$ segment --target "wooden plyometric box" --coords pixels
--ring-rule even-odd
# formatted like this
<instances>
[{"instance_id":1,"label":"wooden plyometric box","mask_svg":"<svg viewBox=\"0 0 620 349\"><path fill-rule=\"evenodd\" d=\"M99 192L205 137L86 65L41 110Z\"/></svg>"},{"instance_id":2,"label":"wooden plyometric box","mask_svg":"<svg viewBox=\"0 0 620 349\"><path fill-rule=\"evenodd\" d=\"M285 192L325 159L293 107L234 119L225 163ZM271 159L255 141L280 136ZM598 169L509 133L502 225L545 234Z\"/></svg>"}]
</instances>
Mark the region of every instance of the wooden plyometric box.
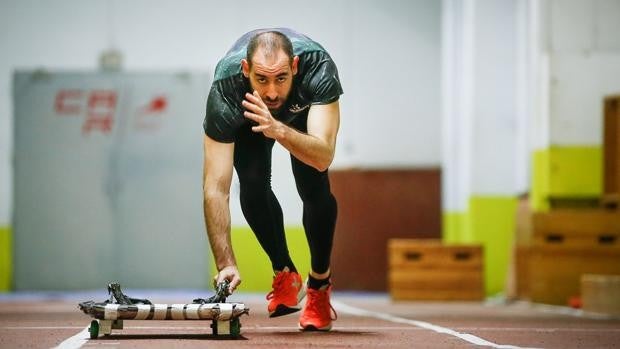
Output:
<instances>
[{"instance_id":1,"label":"wooden plyometric box","mask_svg":"<svg viewBox=\"0 0 620 349\"><path fill-rule=\"evenodd\" d=\"M618 208L620 200L620 95L609 96L604 99L604 125L603 140L604 170L603 203L606 207Z\"/></svg>"},{"instance_id":2,"label":"wooden plyometric box","mask_svg":"<svg viewBox=\"0 0 620 349\"><path fill-rule=\"evenodd\" d=\"M581 287L582 307L584 311L615 316L620 316L620 275L606 275L586 274L581 276Z\"/></svg>"},{"instance_id":3,"label":"wooden plyometric box","mask_svg":"<svg viewBox=\"0 0 620 349\"><path fill-rule=\"evenodd\" d=\"M533 217L533 240L534 244L565 246L593 246L616 245L620 240L620 211L616 211L599 209L565 209L542 213L535 213Z\"/></svg>"},{"instance_id":4,"label":"wooden plyometric box","mask_svg":"<svg viewBox=\"0 0 620 349\"><path fill-rule=\"evenodd\" d=\"M533 230L532 245L524 247L520 251L526 284L520 285L522 292L521 296L536 302L551 304L566 305L571 297L579 296L581 275L589 273L598 273L609 274L620 273L620 212L601 209L566 209L540 213L534 213L533 218Z\"/></svg>"},{"instance_id":5,"label":"wooden plyometric box","mask_svg":"<svg viewBox=\"0 0 620 349\"><path fill-rule=\"evenodd\" d=\"M391 297L395 300L480 300L484 299L483 276L483 248L479 245L445 245L439 240L405 239L389 239L388 244L388 253L389 263L388 284Z\"/></svg>"},{"instance_id":6,"label":"wooden plyometric box","mask_svg":"<svg viewBox=\"0 0 620 349\"><path fill-rule=\"evenodd\" d=\"M535 244L528 249L528 280L527 291L531 300L540 303L567 305L571 297L580 296L580 279L583 274L620 274L620 247L617 243L611 244L601 244L597 246L576 246L547 243L543 244Z\"/></svg>"}]
</instances>

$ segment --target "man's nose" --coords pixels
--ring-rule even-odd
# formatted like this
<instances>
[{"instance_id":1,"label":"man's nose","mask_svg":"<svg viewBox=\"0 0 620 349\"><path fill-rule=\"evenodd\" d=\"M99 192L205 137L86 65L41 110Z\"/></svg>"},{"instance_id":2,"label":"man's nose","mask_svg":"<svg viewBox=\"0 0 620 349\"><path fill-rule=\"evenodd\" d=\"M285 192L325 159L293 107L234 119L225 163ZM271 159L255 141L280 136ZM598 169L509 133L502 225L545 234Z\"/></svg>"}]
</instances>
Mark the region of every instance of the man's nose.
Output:
<instances>
[{"instance_id":1,"label":"man's nose","mask_svg":"<svg viewBox=\"0 0 620 349\"><path fill-rule=\"evenodd\" d=\"M268 100L275 100L278 98L278 94L276 89L274 85L272 84L270 84L266 91L265 96Z\"/></svg>"}]
</instances>

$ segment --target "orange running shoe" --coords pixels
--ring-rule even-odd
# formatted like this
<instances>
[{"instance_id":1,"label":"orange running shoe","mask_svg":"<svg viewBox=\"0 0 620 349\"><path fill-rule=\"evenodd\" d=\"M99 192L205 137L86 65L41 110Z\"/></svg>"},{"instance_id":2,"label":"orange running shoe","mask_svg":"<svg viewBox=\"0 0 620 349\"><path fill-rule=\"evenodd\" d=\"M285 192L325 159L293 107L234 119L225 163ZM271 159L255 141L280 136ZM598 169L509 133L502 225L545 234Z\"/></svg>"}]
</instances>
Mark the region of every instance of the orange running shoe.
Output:
<instances>
[{"instance_id":1,"label":"orange running shoe","mask_svg":"<svg viewBox=\"0 0 620 349\"><path fill-rule=\"evenodd\" d=\"M272 285L272 290L265 298L269 300L268 307L269 317L276 317L285 315L301 310L299 303L305 295L305 288L302 282L301 276L298 273L289 271L288 266L282 271L278 272L274 278Z\"/></svg>"},{"instance_id":2,"label":"orange running shoe","mask_svg":"<svg viewBox=\"0 0 620 349\"><path fill-rule=\"evenodd\" d=\"M307 288L307 297L305 306L300 318L299 328L303 331L329 331L332 326L332 321L337 320L337 313L330 303L331 285L327 285L318 290Z\"/></svg>"}]
</instances>

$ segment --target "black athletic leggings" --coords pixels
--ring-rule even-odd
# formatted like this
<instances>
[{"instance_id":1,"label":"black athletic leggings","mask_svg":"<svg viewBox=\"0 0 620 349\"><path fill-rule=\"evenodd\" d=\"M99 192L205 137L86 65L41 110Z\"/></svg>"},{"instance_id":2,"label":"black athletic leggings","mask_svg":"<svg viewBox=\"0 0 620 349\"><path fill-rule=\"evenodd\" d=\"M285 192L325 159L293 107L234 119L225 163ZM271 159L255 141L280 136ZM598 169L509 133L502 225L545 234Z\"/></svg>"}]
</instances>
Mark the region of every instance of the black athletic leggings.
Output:
<instances>
[{"instance_id":1,"label":"black athletic leggings","mask_svg":"<svg viewBox=\"0 0 620 349\"><path fill-rule=\"evenodd\" d=\"M269 257L274 270L281 270L287 266L292 270L296 270L289 253L285 237L282 209L272 190L271 183L271 159L274 140L266 137L261 133L254 133L248 125L239 131L235 141L234 164L240 183L240 198L242 211L248 223L255 234L260 244ZM303 203L303 224L310 250L312 270L317 273L324 273L329 269L333 238L337 213L337 203L331 192L327 171L321 172L291 156L291 161L297 189Z\"/></svg>"}]
</instances>

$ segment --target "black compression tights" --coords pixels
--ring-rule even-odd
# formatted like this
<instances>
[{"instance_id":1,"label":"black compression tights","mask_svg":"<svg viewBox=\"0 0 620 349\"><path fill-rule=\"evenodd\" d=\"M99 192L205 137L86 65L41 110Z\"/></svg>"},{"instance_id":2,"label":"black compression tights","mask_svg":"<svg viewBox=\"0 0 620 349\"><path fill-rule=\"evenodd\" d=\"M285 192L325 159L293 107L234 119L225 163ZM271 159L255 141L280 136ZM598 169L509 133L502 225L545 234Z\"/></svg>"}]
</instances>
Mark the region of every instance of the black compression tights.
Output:
<instances>
[{"instance_id":1,"label":"black compression tights","mask_svg":"<svg viewBox=\"0 0 620 349\"><path fill-rule=\"evenodd\" d=\"M235 141L234 163L240 182L240 198L243 214L269 258L274 270L281 270L285 267L296 270L289 253L284 233L283 216L281 207L271 188L271 153L274 141L259 133L254 133L248 128L242 128ZM324 273L329 269L333 238L337 213L337 203L331 192L327 171L320 172L291 156L292 167L298 192L303 202L303 224L310 249L312 270L317 273Z\"/></svg>"}]
</instances>

